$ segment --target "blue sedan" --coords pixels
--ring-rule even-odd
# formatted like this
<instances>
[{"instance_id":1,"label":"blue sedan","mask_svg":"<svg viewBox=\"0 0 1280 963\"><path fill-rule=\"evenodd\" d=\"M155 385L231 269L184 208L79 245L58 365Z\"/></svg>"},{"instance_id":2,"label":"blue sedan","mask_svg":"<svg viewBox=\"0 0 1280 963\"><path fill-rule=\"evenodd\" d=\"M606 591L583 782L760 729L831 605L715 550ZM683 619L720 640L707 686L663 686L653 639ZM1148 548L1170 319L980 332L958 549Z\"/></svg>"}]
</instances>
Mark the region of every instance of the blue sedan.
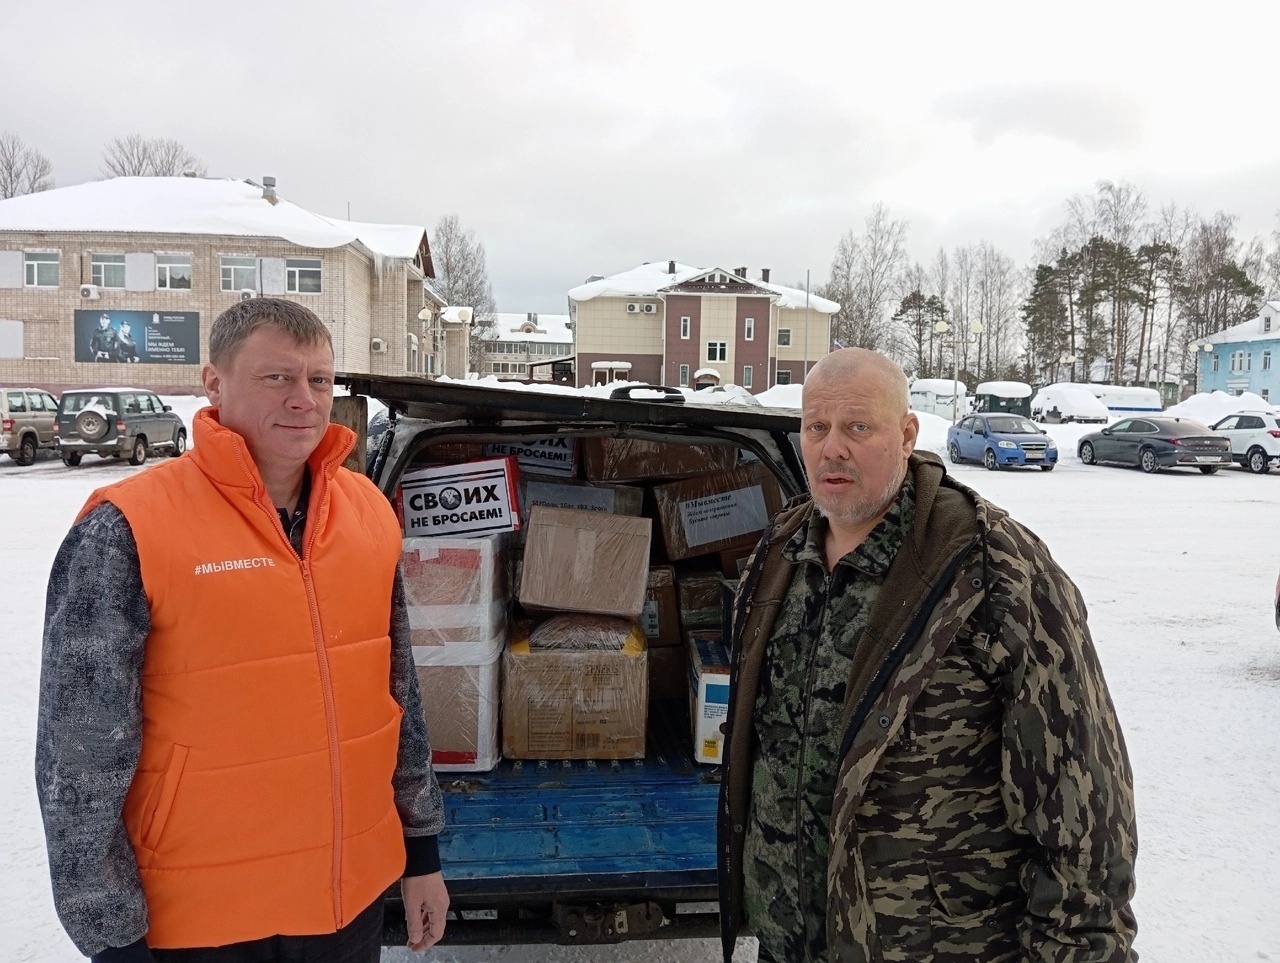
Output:
<instances>
[{"instance_id":1,"label":"blue sedan","mask_svg":"<svg viewBox=\"0 0 1280 963\"><path fill-rule=\"evenodd\" d=\"M1058 454L1056 443L1041 429L1024 416L999 413L970 415L948 429L947 448L952 463L967 461L980 462L992 471L1011 466L1037 466L1044 471L1051 471L1056 465Z\"/></svg>"}]
</instances>

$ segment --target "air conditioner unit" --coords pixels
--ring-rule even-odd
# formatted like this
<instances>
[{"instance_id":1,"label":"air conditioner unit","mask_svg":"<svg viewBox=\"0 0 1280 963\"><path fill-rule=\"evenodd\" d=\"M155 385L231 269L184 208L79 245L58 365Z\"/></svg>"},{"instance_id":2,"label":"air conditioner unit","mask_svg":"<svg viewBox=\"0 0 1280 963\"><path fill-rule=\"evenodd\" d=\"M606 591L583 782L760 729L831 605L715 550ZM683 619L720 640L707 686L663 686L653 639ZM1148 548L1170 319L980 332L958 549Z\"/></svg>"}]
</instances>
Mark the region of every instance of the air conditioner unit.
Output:
<instances>
[{"instance_id":1,"label":"air conditioner unit","mask_svg":"<svg viewBox=\"0 0 1280 963\"><path fill-rule=\"evenodd\" d=\"M81 284L79 290L79 294L82 299L93 300L99 299L100 295L98 286L91 284Z\"/></svg>"},{"instance_id":2,"label":"air conditioner unit","mask_svg":"<svg viewBox=\"0 0 1280 963\"><path fill-rule=\"evenodd\" d=\"M378 338L373 338L370 345L371 349L374 353L385 353L388 349L388 345L385 340Z\"/></svg>"},{"instance_id":3,"label":"air conditioner unit","mask_svg":"<svg viewBox=\"0 0 1280 963\"><path fill-rule=\"evenodd\" d=\"M632 302L627 304L627 309L628 313L639 313L640 309L640 304Z\"/></svg>"},{"instance_id":4,"label":"air conditioner unit","mask_svg":"<svg viewBox=\"0 0 1280 963\"><path fill-rule=\"evenodd\" d=\"M656 305L652 303L645 303L643 306L643 313L647 313L651 314L656 313Z\"/></svg>"},{"instance_id":5,"label":"air conditioner unit","mask_svg":"<svg viewBox=\"0 0 1280 963\"><path fill-rule=\"evenodd\" d=\"M241 289L239 293L239 300L249 300L258 297L258 292L253 289Z\"/></svg>"}]
</instances>

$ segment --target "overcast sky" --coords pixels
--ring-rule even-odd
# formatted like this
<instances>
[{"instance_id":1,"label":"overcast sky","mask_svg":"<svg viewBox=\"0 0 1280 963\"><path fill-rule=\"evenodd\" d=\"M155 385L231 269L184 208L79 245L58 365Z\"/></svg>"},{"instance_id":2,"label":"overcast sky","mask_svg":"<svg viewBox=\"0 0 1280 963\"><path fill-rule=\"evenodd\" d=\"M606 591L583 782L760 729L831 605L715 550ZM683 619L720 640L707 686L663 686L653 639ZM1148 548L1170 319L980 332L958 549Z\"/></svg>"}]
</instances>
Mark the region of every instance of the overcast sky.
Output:
<instances>
[{"instance_id":1,"label":"overcast sky","mask_svg":"<svg viewBox=\"0 0 1280 963\"><path fill-rule=\"evenodd\" d=\"M1242 235L1270 234L1280 205L1280 66L1275 55L1280 3L1221 0L1184 14L1176 5L1120 0L1062 3L871 3L569 2L565 0L415 2L93 3L74 0L39 15L3 17L0 123L51 158L60 187L98 177L103 142L129 132L178 138L205 161L211 175L276 178L283 197L325 214L432 227L442 214L456 213L484 244L500 311L564 312L567 289L587 278L671 258L702 267L770 266L775 282L822 281L841 232L858 227L876 201L910 222L911 254L927 262L937 249L989 240L1024 264L1035 241L1061 220L1064 200L1106 179L1136 183L1156 206L1169 202L1238 214Z\"/></svg>"}]
</instances>

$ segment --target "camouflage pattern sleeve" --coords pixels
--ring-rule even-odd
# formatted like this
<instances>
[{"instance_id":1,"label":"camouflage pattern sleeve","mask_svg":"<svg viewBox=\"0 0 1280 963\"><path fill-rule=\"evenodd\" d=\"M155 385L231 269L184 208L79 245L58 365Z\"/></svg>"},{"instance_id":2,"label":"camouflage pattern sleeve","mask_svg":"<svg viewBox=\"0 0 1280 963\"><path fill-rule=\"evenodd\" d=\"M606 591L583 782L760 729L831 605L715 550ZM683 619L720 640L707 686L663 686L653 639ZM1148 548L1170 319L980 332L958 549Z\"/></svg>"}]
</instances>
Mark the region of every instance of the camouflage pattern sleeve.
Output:
<instances>
[{"instance_id":1,"label":"camouflage pattern sleeve","mask_svg":"<svg viewBox=\"0 0 1280 963\"><path fill-rule=\"evenodd\" d=\"M991 655L1009 671L998 673L1006 707L1002 729L1005 803L1012 827L1032 837L1040 854L1024 867L1022 883L1029 901L1020 936L1026 959L1056 963L1136 960L1131 948L1136 926L1131 909L1137 841L1131 771L1124 742L1087 626L1085 605L1076 587L1051 560L1024 583L1025 597L1013 599L993 642Z\"/></svg>"}]
</instances>

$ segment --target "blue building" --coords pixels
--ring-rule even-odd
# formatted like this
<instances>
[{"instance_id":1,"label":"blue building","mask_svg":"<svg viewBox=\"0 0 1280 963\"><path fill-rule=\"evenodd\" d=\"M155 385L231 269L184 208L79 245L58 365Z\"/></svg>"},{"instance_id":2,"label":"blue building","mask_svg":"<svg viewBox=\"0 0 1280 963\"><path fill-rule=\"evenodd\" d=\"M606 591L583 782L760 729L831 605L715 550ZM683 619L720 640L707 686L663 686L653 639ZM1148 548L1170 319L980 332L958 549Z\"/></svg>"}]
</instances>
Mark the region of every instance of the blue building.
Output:
<instances>
[{"instance_id":1,"label":"blue building","mask_svg":"<svg viewBox=\"0 0 1280 963\"><path fill-rule=\"evenodd\" d=\"M1198 342L1199 391L1206 392L1220 390L1233 395L1252 392L1272 404L1280 403L1280 378L1277 367L1280 363L1280 301L1270 301L1264 305L1259 316L1226 329ZM1205 351L1203 345L1207 345L1213 350Z\"/></svg>"}]
</instances>

